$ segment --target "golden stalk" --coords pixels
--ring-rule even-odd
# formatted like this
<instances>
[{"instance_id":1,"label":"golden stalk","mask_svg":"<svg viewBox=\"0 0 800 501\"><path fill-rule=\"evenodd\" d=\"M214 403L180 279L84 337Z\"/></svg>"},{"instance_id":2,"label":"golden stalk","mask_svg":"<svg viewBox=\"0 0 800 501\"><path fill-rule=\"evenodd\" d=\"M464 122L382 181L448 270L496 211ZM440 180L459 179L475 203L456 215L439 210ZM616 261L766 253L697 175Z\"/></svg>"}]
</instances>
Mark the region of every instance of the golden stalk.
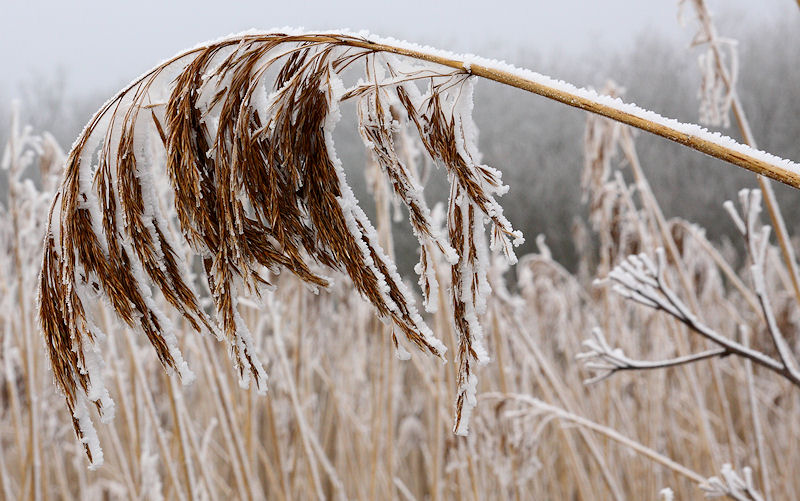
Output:
<instances>
[{"instance_id":1,"label":"golden stalk","mask_svg":"<svg viewBox=\"0 0 800 501\"><path fill-rule=\"evenodd\" d=\"M573 93L526 78L514 73L487 65L472 63L467 64L461 60L448 58L420 51L367 41L347 40L344 44L382 52L387 52L432 62L445 66L466 71L474 75L506 85L524 90L570 106L603 116L657 135L724 161L770 178L793 187L800 189L800 173L776 164L764 161L747 154L735 151L718 143L707 140L697 135L684 133L676 129L604 104L580 95ZM309 41L315 38L311 35Z\"/></svg>"}]
</instances>

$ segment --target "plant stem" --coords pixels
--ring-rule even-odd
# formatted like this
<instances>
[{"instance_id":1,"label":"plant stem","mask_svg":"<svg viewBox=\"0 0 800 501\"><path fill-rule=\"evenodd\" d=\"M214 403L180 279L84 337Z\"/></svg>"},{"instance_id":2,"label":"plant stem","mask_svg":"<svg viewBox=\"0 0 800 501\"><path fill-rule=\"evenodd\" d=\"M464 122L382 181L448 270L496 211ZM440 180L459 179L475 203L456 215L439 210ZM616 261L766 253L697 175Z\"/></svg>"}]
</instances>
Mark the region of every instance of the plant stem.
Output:
<instances>
[{"instance_id":1,"label":"plant stem","mask_svg":"<svg viewBox=\"0 0 800 501\"><path fill-rule=\"evenodd\" d=\"M708 10L705 1L701 0L697 5L698 12L716 63L718 73L731 95L731 108L745 144L757 149L756 142L740 100L733 79L724 64L718 38ZM771 185L763 176L758 176L757 180L764 197L764 201L771 218L778 242L791 279L796 300L800 303L800 273L798 269L795 253L777 200Z\"/></svg>"},{"instance_id":2,"label":"plant stem","mask_svg":"<svg viewBox=\"0 0 800 501\"><path fill-rule=\"evenodd\" d=\"M556 86L533 80L505 70L487 65L471 63L410 49L379 43L348 39L338 41L345 45L359 47L376 51L392 53L427 61L466 71L474 75L514 87L587 111L610 118L660 136L727 162L776 180L800 190L800 172L759 159L743 152L735 151L719 142L715 142L694 134L683 132L672 127L600 102ZM317 41L322 35L310 35L306 37L297 37Z\"/></svg>"}]
</instances>

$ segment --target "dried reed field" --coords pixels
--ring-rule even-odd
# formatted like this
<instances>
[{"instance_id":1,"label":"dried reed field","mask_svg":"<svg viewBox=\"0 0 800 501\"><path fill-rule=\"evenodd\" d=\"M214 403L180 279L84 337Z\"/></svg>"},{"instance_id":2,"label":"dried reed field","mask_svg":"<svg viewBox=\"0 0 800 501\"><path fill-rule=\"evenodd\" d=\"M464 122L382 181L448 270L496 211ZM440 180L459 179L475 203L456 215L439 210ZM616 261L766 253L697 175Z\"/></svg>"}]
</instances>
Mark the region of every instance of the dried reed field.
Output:
<instances>
[{"instance_id":1,"label":"dried reed field","mask_svg":"<svg viewBox=\"0 0 800 501\"><path fill-rule=\"evenodd\" d=\"M800 284L795 247L768 177L800 190L800 165L758 150L736 87L736 47L717 35L704 0L686 0L685 14L697 20L702 76L700 115L703 124L736 126L741 142L625 103L611 81L598 93L498 62L353 33L250 32L201 44L150 69L106 102L67 151L50 135L20 124L15 112L1 161L8 178L7 203L0 207L0 493L1 499L322 499L664 499L723 497L739 500L798 499L800 482L794 472L800 465L800 337ZM516 257L523 236L503 214L501 169L482 164L473 112L473 86L484 78L587 111L583 144L583 192L590 219L573 232L580 263L571 272L536 235L537 252ZM737 229L735 247L709 240L703 227L663 212L637 154L637 128L754 172L753 186L717 209ZM349 183L332 134L346 103L352 105L368 160L364 169L375 210L370 219ZM407 217L419 251L414 275L404 276L395 264L396 215ZM448 179L449 195L435 201L422 188L436 175Z\"/></svg>"}]
</instances>

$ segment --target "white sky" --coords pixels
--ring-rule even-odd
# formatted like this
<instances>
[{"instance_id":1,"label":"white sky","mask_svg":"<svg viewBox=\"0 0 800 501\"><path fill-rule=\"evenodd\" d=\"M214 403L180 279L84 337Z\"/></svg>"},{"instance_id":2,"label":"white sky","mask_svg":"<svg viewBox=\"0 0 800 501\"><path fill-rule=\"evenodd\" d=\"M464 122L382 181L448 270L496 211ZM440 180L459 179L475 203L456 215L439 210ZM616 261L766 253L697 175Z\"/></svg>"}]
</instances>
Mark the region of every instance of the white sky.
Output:
<instances>
[{"instance_id":1,"label":"white sky","mask_svg":"<svg viewBox=\"0 0 800 501\"><path fill-rule=\"evenodd\" d=\"M530 47L545 53L578 54L590 47L617 48L629 44L644 31L653 31L675 39L677 43L686 43L693 27L680 28L676 20L677 0L542 0L490 1L421 0L319 1L281 0L242 1L198 0L187 2L148 0L129 2L110 0L68 1L0 0L0 91L14 93L22 82L52 75L63 69L70 90L85 93L110 90L122 85L165 58L205 40L252 28L265 29L283 26L302 26L309 29L350 28L442 47L458 52L471 52L512 61L519 48ZM707 0L714 13L727 23L763 22L783 16L796 16L800 25L800 10L794 0Z\"/></svg>"}]
</instances>

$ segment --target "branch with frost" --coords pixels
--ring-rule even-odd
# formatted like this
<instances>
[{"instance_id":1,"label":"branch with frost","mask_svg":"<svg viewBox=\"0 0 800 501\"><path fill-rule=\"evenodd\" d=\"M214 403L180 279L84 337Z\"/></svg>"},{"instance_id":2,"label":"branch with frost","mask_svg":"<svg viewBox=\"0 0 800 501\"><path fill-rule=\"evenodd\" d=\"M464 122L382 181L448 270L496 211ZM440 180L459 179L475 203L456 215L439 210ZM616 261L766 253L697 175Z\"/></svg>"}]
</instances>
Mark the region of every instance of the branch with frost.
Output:
<instances>
[{"instance_id":1,"label":"branch with frost","mask_svg":"<svg viewBox=\"0 0 800 501\"><path fill-rule=\"evenodd\" d=\"M726 356L730 352L725 348L716 348L689 355L656 361L643 361L630 358L619 348L613 348L606 339L601 329L595 327L592 331L592 339L587 339L582 343L586 351L579 353L575 358L581 361L586 369L598 373L592 377L585 380L584 384L592 384L604 380L619 371L649 370L673 367L712 358Z\"/></svg>"},{"instance_id":2,"label":"branch with frost","mask_svg":"<svg viewBox=\"0 0 800 501\"><path fill-rule=\"evenodd\" d=\"M535 418L541 420L538 429L555 420L573 424L600 434L609 439L665 467L699 485L707 481L703 476L653 449L610 428L564 409L528 395L511 393L494 393L483 393L480 398L495 401L521 404L525 406L521 410L504 410L504 416L511 419L526 418Z\"/></svg>"},{"instance_id":3,"label":"branch with frost","mask_svg":"<svg viewBox=\"0 0 800 501\"><path fill-rule=\"evenodd\" d=\"M664 248L657 248L656 253L657 259L655 263L645 254L631 255L611 271L607 278L597 281L598 284L611 283L613 291L627 299L658 311L663 311L678 320L703 337L719 346L718 353L706 351L667 361L666 367L717 356L738 355L781 375L794 384L800 387L800 378L797 373L784 363L764 353L746 346L719 333L701 321L677 295L667 283L665 273L667 266ZM596 369L601 371L604 376L607 371L616 372L620 366L632 365L642 369L653 368L661 368L656 361L653 367L648 367L649 362L631 361L596 338L588 341L589 351L582 358L589 361L591 365L600 364Z\"/></svg>"},{"instance_id":4,"label":"branch with frost","mask_svg":"<svg viewBox=\"0 0 800 501\"><path fill-rule=\"evenodd\" d=\"M408 56L467 71L471 74L537 94L564 104L607 117L660 136L727 162L766 176L800 189L800 165L751 148L718 133L713 133L698 125L682 123L612 97L600 95L594 91L576 87L570 84L527 70L520 69L506 63L473 56L464 56L390 39L386 40L354 42L359 46Z\"/></svg>"},{"instance_id":5,"label":"branch with frost","mask_svg":"<svg viewBox=\"0 0 800 501\"><path fill-rule=\"evenodd\" d=\"M751 263L750 270L755 293L765 319L768 331L779 356L781 364L794 380L800 380L800 372L797 360L789 345L778 326L766 288L765 266L769 244L770 227L765 225L759 228L759 216L761 212L761 191L744 189L739 192L739 196L742 212L737 212L732 201L726 201L723 206L729 214L745 241Z\"/></svg>"},{"instance_id":6,"label":"branch with frost","mask_svg":"<svg viewBox=\"0 0 800 501\"><path fill-rule=\"evenodd\" d=\"M763 497L754 485L752 469L748 467L744 467L742 471L744 477L740 476L733 468L730 464L726 463L721 467L720 476L713 476L707 479L700 487L704 492L706 497L720 497L725 496L738 501L764 501Z\"/></svg>"},{"instance_id":7,"label":"branch with frost","mask_svg":"<svg viewBox=\"0 0 800 501\"><path fill-rule=\"evenodd\" d=\"M723 465L719 475L705 478L700 474L636 440L626 436L611 428L536 398L524 394L491 392L480 395L482 399L506 403L516 403L525 406L519 409L505 409L502 415L507 419L537 419L538 424L532 432L535 435L541 433L544 427L556 420L575 425L595 432L659 464L691 481L704 491L707 497L718 497L725 496L738 501L764 501L754 484L750 467L743 468L744 479L728 464ZM665 499L672 499L672 490L667 488L659 493Z\"/></svg>"},{"instance_id":8,"label":"branch with frost","mask_svg":"<svg viewBox=\"0 0 800 501\"><path fill-rule=\"evenodd\" d=\"M348 183L332 137L343 100L356 100L360 135L396 198L407 210L411 226L422 250L418 271L426 301L436 288L433 264L439 253L451 267L453 319L458 335L454 432L466 435L477 388L476 367L488 360L479 319L486 307L489 247L515 263L513 248L524 240L504 216L498 200L507 190L497 170L481 163L472 111L473 74L389 50L352 35L267 33L236 36L202 45L158 65L118 93L97 112L76 141L66 160L65 174L49 212L39 285L39 318L56 382L64 395L77 433L94 467L102 457L88 407L108 417L113 406L102 383L103 361L98 342L105 337L94 317L95 304L108 307L124 327L138 331L148 339L167 372L176 372L185 384L193 379L167 314L159 305L166 304L195 331L213 334L226 342L243 387L252 381L264 392L267 378L256 343L238 310L240 293L258 294L271 287L270 277L286 269L315 292L331 284L324 270L340 270L406 342L443 359L446 348L428 327L391 259L378 243L378 235ZM446 170L451 185L446 232L436 228L413 166L398 153L397 138L400 133L416 135L430 159ZM215 315L208 314L188 272L192 264L184 256L196 257L202 263ZM156 187L170 186L169 208L158 203ZM348 86L346 69L363 68L363 79Z\"/></svg>"},{"instance_id":9,"label":"branch with frost","mask_svg":"<svg viewBox=\"0 0 800 501\"><path fill-rule=\"evenodd\" d=\"M505 217L497 200L506 190L499 171L480 163L472 112L472 87L479 76L623 122L799 188L800 165L748 147L692 124L683 124L621 101L497 61L455 54L361 33L311 33L290 30L271 33L243 33L200 45L159 64L125 87L95 114L68 154L64 178L50 211L39 289L39 316L56 382L65 395L79 437L94 436L86 403L101 412L110 405L100 382L103 363L95 343L104 336L93 317L93 305L101 298L123 324L145 335L167 371L176 371L186 383L193 378L166 313L158 307L154 291L194 329L226 340L243 386L253 379L260 390L266 390L266 374L238 308L239 292L259 293L269 285L269 274L287 269L315 291L330 283L318 270L342 269L383 318L394 323L407 341L442 358L445 348L422 319L395 266L380 246L374 229L348 185L332 139L342 100L357 100L361 137L408 214L422 252L419 271L424 293L434 290L431 253L441 253L451 266L453 321L458 334L455 433L466 434L477 391L476 367L488 360L479 321L490 289L486 275L488 256L484 224L489 223L489 247L515 262L513 247L523 241ZM393 138L403 127L416 133L430 159L445 167L451 184L446 235L434 231L419 182L397 153ZM189 277L185 254L202 260L216 318L206 313ZM157 203L155 186L164 181L172 188L173 213L163 214ZM345 86L344 71L359 65L366 71L362 81Z\"/></svg>"}]
</instances>

